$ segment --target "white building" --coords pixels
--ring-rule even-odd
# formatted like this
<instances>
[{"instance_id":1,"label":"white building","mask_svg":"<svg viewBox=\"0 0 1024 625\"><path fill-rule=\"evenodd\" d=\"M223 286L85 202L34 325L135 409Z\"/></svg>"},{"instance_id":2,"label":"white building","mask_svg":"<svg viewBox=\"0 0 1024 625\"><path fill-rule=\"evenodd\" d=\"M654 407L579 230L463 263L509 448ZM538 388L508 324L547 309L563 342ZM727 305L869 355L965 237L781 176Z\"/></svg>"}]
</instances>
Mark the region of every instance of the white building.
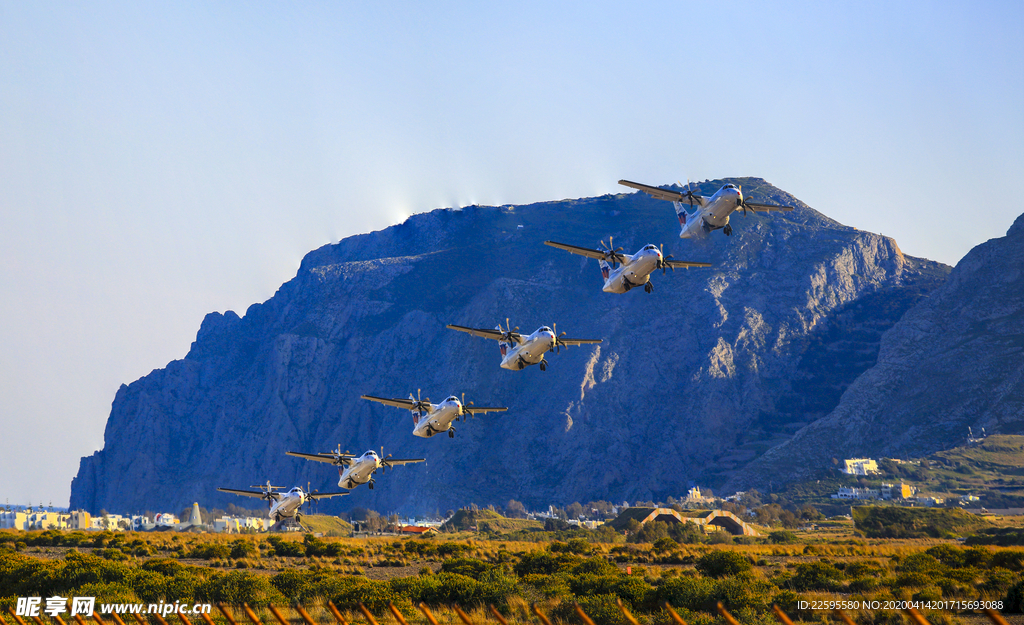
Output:
<instances>
[{"instance_id":1,"label":"white building","mask_svg":"<svg viewBox=\"0 0 1024 625\"><path fill-rule=\"evenodd\" d=\"M872 459L862 458L845 459L842 472L849 475L865 476L880 473L876 461Z\"/></svg>"},{"instance_id":2,"label":"white building","mask_svg":"<svg viewBox=\"0 0 1024 625\"><path fill-rule=\"evenodd\" d=\"M858 500L876 500L881 498L881 491L867 488L845 487L840 487L837 494L832 495L831 498L837 499Z\"/></svg>"},{"instance_id":3,"label":"white building","mask_svg":"<svg viewBox=\"0 0 1024 625\"><path fill-rule=\"evenodd\" d=\"M222 517L214 520L212 528L214 532L223 533L241 533L245 531L268 531L271 525L269 518L245 517Z\"/></svg>"}]
</instances>

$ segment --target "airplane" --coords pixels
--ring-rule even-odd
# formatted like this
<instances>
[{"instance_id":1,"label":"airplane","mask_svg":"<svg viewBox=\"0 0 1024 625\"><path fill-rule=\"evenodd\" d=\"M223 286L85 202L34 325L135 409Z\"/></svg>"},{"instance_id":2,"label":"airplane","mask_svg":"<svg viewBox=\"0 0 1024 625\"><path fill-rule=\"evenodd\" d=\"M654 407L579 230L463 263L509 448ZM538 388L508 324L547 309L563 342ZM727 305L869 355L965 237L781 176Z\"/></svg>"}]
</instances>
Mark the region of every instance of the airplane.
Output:
<instances>
[{"instance_id":1,"label":"airplane","mask_svg":"<svg viewBox=\"0 0 1024 625\"><path fill-rule=\"evenodd\" d=\"M261 498L267 501L270 506L269 518L276 523L294 517L298 522L300 519L299 508L304 504L318 499L349 495L349 491L332 493L306 492L297 486L283 493L278 491L284 487L272 486L269 480L266 485L249 486L261 490L255 491L221 488L217 488L217 491L244 496Z\"/></svg>"},{"instance_id":2,"label":"airplane","mask_svg":"<svg viewBox=\"0 0 1024 625\"><path fill-rule=\"evenodd\" d=\"M748 209L753 212L792 211L795 207L752 202L745 200L740 187L731 183L725 185L710 198L693 193L687 182L686 192L678 192L621 179L619 184L640 190L655 198L672 201L681 225L680 238L694 238L721 228L726 236L731 236L730 214L741 208L745 216ZM684 202L689 203L691 210L695 204L700 208L691 216L685 208Z\"/></svg>"},{"instance_id":3,"label":"airplane","mask_svg":"<svg viewBox=\"0 0 1024 625\"><path fill-rule=\"evenodd\" d=\"M383 447L380 456L372 450L366 452L358 457L347 452L342 453L339 445L337 450L327 453L313 454L289 451L285 454L309 460L330 463L338 467L339 477L338 487L352 489L362 484L368 484L369 489L373 489L375 482L373 476L377 470L412 463L424 462L426 459L393 459L390 455L383 457Z\"/></svg>"},{"instance_id":4,"label":"airplane","mask_svg":"<svg viewBox=\"0 0 1024 625\"><path fill-rule=\"evenodd\" d=\"M471 401L467 406L464 400L464 393L462 401L453 395L438 404L430 403L429 398L422 400L418 399L419 390L415 399L410 392L409 399L395 398L391 399L365 395L361 396L362 399L378 402L388 406L407 409L411 411L414 424L413 435L428 438L447 431L449 438L454 438L455 429L452 423L457 420L462 421L466 415L474 415L480 413L507 411L506 407L474 407Z\"/></svg>"},{"instance_id":5,"label":"airplane","mask_svg":"<svg viewBox=\"0 0 1024 625\"><path fill-rule=\"evenodd\" d=\"M464 332L480 337L499 341L499 345L502 357L501 367L512 370L521 370L530 365L539 364L542 371L546 371L547 363L544 354L550 351L560 352L560 347L564 346L601 343L602 339L563 339L564 332L560 335L545 325L526 337L517 332L518 328L511 330L507 318L505 330L498 324L495 330L478 329L455 325L446 325L447 328Z\"/></svg>"},{"instance_id":6,"label":"airplane","mask_svg":"<svg viewBox=\"0 0 1024 625\"><path fill-rule=\"evenodd\" d=\"M647 245L633 255L626 255L619 253L623 248L612 249L612 239L608 238L610 243L606 246L600 242L605 249L597 250L551 241L543 242L547 245L573 253L598 260L605 283L603 288L604 292L621 294L642 285L647 293L653 292L653 285L650 281L650 274L658 269L664 272L669 269L696 267L711 267L710 263L671 260L671 257L664 257L662 249L652 244ZM622 265L615 269L616 264Z\"/></svg>"}]
</instances>

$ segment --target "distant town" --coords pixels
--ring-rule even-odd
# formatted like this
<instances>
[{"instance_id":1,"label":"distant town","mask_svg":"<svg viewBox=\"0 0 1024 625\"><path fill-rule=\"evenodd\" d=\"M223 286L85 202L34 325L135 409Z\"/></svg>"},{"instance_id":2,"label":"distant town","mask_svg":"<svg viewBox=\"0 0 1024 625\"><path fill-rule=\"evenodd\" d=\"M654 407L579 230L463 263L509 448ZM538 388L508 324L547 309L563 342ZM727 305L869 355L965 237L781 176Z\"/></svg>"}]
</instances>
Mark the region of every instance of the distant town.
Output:
<instances>
[{"instance_id":1,"label":"distant town","mask_svg":"<svg viewBox=\"0 0 1024 625\"><path fill-rule=\"evenodd\" d=\"M857 485L841 485L831 494L821 493L817 504L805 504L802 509L790 504L797 512L785 510L776 502L786 503L776 495L764 496L756 491L738 493L722 498L714 496L710 490L694 486L681 498L668 497L666 502L656 503L652 501L615 504L607 502L574 503L563 507L549 505L546 510L529 512L522 503L511 500L501 512L507 517L567 527L583 527L592 529L618 518L628 509L640 521L674 515L677 520L697 523L704 532L716 529L686 510L717 510L722 519L716 523L738 533L748 533L743 528L747 521L762 523L784 517L793 517L787 524L794 526L822 516L814 507L826 508L830 499L835 504L862 501L886 502L890 505L918 507L959 507L983 513L978 495L962 492L952 496L947 493L922 492L917 485L905 481L877 482L877 476L898 474L919 475L922 464L929 465L929 460L850 458L834 462L836 470L848 483L854 479ZM296 523L275 524L259 511L229 506L228 510L205 511L195 502L190 508L174 513L117 514L104 511L94 514L84 510L69 510L40 505L23 507L8 505L0 511L0 529L35 530L134 531L179 531L239 534L303 529ZM440 531L458 512L451 510L433 517L403 518L396 514L385 516L371 510L358 508L341 516L347 530L355 535L371 533L420 534ZM967 448L980 446L986 439L970 432ZM973 470L947 460L962 474ZM470 504L462 510L477 512L477 505ZM478 529L471 522L465 529Z\"/></svg>"}]
</instances>

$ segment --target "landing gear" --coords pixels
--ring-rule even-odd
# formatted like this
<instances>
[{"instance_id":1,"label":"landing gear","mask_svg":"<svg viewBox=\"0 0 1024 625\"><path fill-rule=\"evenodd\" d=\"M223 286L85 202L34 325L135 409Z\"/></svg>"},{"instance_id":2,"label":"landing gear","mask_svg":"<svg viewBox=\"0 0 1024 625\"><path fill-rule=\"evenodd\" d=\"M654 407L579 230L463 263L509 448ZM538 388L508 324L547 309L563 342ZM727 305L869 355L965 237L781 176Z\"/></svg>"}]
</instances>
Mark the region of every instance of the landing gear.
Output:
<instances>
[{"instance_id":1,"label":"landing gear","mask_svg":"<svg viewBox=\"0 0 1024 625\"><path fill-rule=\"evenodd\" d=\"M455 429L456 428L452 427L447 431L448 433L448 437L450 438L454 438L455 433Z\"/></svg>"},{"instance_id":2,"label":"landing gear","mask_svg":"<svg viewBox=\"0 0 1024 625\"><path fill-rule=\"evenodd\" d=\"M375 482L371 479L368 483L368 488L373 491Z\"/></svg>"},{"instance_id":3,"label":"landing gear","mask_svg":"<svg viewBox=\"0 0 1024 625\"><path fill-rule=\"evenodd\" d=\"M547 365L547 361L542 359L540 363L539 364L540 368L542 371L546 371Z\"/></svg>"},{"instance_id":4,"label":"landing gear","mask_svg":"<svg viewBox=\"0 0 1024 625\"><path fill-rule=\"evenodd\" d=\"M724 228L723 231L726 236L731 236L733 230L731 224L727 224Z\"/></svg>"},{"instance_id":5,"label":"landing gear","mask_svg":"<svg viewBox=\"0 0 1024 625\"><path fill-rule=\"evenodd\" d=\"M644 285L644 289L646 293L651 293L653 290L653 284L649 282Z\"/></svg>"}]
</instances>

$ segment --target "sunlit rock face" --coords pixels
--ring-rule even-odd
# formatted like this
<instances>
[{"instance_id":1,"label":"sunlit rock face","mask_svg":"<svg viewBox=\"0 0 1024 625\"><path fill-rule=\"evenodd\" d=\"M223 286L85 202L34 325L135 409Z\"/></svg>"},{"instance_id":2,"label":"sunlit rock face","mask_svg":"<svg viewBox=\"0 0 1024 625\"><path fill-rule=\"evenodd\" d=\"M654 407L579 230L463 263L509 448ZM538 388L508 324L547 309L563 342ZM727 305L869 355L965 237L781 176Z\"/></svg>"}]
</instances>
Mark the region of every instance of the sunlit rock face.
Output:
<instances>
[{"instance_id":1,"label":"sunlit rock face","mask_svg":"<svg viewBox=\"0 0 1024 625\"><path fill-rule=\"evenodd\" d=\"M297 275L268 300L238 316L232 312L208 314L187 356L119 390L106 427L104 449L84 459L72 487L71 506L125 511L187 505L255 504L216 492L217 486L242 487L265 482L333 490L338 478L332 466L287 457L284 451L376 450L399 457L425 457L428 462L378 474L376 489L357 488L351 496L321 504L324 512L361 506L383 511L434 512L473 502L503 504L513 498L537 508L550 502L648 500L682 495L692 483L719 485L804 426L832 412L848 385L876 361L879 339L908 309L945 281L949 267L903 255L892 239L841 225L758 178L705 182L700 191L708 196L726 182L739 183L750 199L795 205L796 211L768 216L734 216L731 238L718 231L702 240L680 240L672 204L634 193L511 207L470 207L421 214L380 232L355 236L308 253ZM677 259L712 262L714 267L655 274L653 294L637 289L622 295L604 294L597 262L542 245L545 239L595 247L610 236L629 254L652 242ZM507 318L525 334L551 323L568 337L603 339L603 343L548 354L549 369L501 370L497 343L444 329L447 323L492 328ZM436 401L452 394L510 410L458 423L456 437L413 438L410 413L360 400L362 394L403 397L418 390Z\"/></svg>"},{"instance_id":2,"label":"sunlit rock face","mask_svg":"<svg viewBox=\"0 0 1024 625\"><path fill-rule=\"evenodd\" d=\"M916 304L883 336L877 363L854 380L830 414L801 430L793 439L767 453L735 479L729 486L746 487L813 477L831 464L832 457L878 456L901 457L920 455L964 443L970 427L980 436L983 427L987 433L1018 434L1024 432L1024 215L1017 219L1004 237L993 239L974 248L953 269L944 285Z\"/></svg>"}]
</instances>

